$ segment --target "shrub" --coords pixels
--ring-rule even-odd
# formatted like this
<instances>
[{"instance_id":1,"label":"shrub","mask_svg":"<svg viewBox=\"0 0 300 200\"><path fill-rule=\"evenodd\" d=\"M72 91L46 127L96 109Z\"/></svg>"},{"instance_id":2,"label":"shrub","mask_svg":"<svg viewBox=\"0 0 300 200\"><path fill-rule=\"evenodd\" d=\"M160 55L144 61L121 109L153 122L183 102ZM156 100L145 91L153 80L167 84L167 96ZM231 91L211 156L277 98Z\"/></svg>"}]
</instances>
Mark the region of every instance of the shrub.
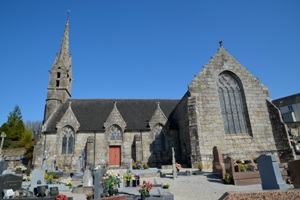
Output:
<instances>
[{"instance_id":1,"label":"shrub","mask_svg":"<svg viewBox=\"0 0 300 200\"><path fill-rule=\"evenodd\" d=\"M133 169L137 169L137 162L133 162L132 165Z\"/></svg>"},{"instance_id":2,"label":"shrub","mask_svg":"<svg viewBox=\"0 0 300 200\"><path fill-rule=\"evenodd\" d=\"M240 159L237 159L236 162L237 164L242 163Z\"/></svg>"},{"instance_id":3,"label":"shrub","mask_svg":"<svg viewBox=\"0 0 300 200\"><path fill-rule=\"evenodd\" d=\"M143 165L143 169L148 169L149 168L147 164L148 163L144 163Z\"/></svg>"},{"instance_id":4,"label":"shrub","mask_svg":"<svg viewBox=\"0 0 300 200\"><path fill-rule=\"evenodd\" d=\"M228 173L225 174L224 182L225 184L229 184L233 183L233 177Z\"/></svg>"},{"instance_id":5,"label":"shrub","mask_svg":"<svg viewBox=\"0 0 300 200\"><path fill-rule=\"evenodd\" d=\"M202 171L203 168L202 163L198 163L198 170L201 171Z\"/></svg>"}]
</instances>

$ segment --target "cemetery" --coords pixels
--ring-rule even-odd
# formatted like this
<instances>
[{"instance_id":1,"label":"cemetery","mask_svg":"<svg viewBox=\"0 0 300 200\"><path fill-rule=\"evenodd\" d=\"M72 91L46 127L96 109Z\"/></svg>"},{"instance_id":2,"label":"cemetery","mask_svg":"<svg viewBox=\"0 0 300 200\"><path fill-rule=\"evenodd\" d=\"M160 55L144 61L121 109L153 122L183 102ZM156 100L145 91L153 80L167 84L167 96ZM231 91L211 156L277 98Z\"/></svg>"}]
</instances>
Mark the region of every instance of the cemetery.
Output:
<instances>
[{"instance_id":1,"label":"cemetery","mask_svg":"<svg viewBox=\"0 0 300 200\"><path fill-rule=\"evenodd\" d=\"M19 169L21 164L14 165L3 158L0 162L0 183L1 199L22 199L26 200L37 199L54 200L67 199L71 200L75 199L120 200L130 199L134 200L138 199L157 200L155 199L169 200L173 200L177 197L172 193L170 189L176 181L197 179L204 176L211 177L213 176L220 180L219 184L231 184L236 186L257 185L261 185L262 190L245 192L229 191L225 192L219 199L258 199L262 198L269 199L276 197L276 199L293 199L300 194L300 160L295 160L283 164L279 164L275 156L270 154L262 154L258 158L246 160L236 160L228 156L224 159L221 149L216 146L213 149L213 168L211 172L203 172L200 164L198 169L184 169L175 159L175 151L172 149L173 154L172 165L162 166L161 169L153 168L149 168L141 163L131 160L129 169L103 169L100 167L93 167L82 162L78 162L77 172L69 173L59 171L54 166L49 169L45 168L41 169L33 169L30 174L30 178L23 178L26 172Z\"/></svg>"}]
</instances>

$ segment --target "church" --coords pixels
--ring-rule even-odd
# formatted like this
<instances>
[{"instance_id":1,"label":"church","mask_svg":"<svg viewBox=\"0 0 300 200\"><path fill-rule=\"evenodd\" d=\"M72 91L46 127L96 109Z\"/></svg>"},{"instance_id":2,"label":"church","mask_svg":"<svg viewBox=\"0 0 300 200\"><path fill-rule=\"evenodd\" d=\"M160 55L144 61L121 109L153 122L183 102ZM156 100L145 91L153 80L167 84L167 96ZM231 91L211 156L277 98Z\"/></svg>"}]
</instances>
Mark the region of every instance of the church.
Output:
<instances>
[{"instance_id":1,"label":"church","mask_svg":"<svg viewBox=\"0 0 300 200\"><path fill-rule=\"evenodd\" d=\"M69 48L69 20L67 20L60 49L50 70L50 77L47 92L43 123L40 140L35 146L33 163L35 168L40 168L73 172L84 166L108 168L128 168L132 160L148 164L149 167L159 167L172 164L172 148L174 148L176 161L188 167L196 168L200 162L204 169L211 169L213 165L213 147L216 146L222 150L224 157L229 156L235 159L253 159L264 153L274 154L282 163L294 159L295 155L291 146L286 127L281 118L280 112L270 98L268 89L232 56L224 49L221 41L219 48L215 54L188 85L188 89L181 99L71 99L72 83L72 59Z\"/></svg>"}]
</instances>

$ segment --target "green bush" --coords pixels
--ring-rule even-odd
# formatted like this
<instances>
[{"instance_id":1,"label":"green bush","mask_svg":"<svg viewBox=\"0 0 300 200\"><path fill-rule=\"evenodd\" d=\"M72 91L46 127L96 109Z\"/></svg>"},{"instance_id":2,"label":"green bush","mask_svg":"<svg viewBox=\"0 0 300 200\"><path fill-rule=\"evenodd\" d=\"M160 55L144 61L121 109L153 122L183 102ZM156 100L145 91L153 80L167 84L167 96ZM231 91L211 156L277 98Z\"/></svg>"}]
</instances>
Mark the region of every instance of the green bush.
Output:
<instances>
[{"instance_id":1,"label":"green bush","mask_svg":"<svg viewBox=\"0 0 300 200\"><path fill-rule=\"evenodd\" d=\"M137 162L133 162L132 165L133 169L137 169Z\"/></svg>"},{"instance_id":2,"label":"green bush","mask_svg":"<svg viewBox=\"0 0 300 200\"><path fill-rule=\"evenodd\" d=\"M233 177L228 173L225 174L224 183L227 184L232 184L233 182Z\"/></svg>"},{"instance_id":3,"label":"green bush","mask_svg":"<svg viewBox=\"0 0 300 200\"><path fill-rule=\"evenodd\" d=\"M201 171L202 171L203 167L202 163L198 163L198 170Z\"/></svg>"},{"instance_id":4,"label":"green bush","mask_svg":"<svg viewBox=\"0 0 300 200\"><path fill-rule=\"evenodd\" d=\"M144 163L143 165L143 169L148 169L149 168L147 164L148 163Z\"/></svg>"}]
</instances>

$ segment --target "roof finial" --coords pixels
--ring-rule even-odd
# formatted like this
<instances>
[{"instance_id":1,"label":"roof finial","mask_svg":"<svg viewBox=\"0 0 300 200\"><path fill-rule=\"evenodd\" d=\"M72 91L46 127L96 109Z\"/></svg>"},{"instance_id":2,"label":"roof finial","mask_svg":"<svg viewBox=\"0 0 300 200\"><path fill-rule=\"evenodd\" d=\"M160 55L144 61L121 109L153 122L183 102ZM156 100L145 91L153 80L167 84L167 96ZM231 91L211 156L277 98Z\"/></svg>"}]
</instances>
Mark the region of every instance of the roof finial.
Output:
<instances>
[{"instance_id":1,"label":"roof finial","mask_svg":"<svg viewBox=\"0 0 300 200\"><path fill-rule=\"evenodd\" d=\"M222 39L220 42L219 40L219 44L221 48L223 45Z\"/></svg>"}]
</instances>

